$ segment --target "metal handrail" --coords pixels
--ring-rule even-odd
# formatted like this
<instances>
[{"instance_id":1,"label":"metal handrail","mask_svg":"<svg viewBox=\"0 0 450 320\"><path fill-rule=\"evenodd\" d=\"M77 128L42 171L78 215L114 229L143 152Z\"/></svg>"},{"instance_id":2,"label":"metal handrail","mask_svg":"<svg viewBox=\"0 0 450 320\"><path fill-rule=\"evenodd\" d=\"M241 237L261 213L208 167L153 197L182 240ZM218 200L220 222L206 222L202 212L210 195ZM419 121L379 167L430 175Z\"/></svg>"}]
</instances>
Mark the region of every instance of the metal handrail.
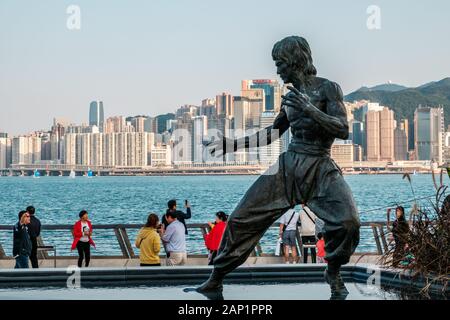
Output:
<instances>
[{"instance_id":1,"label":"metal handrail","mask_svg":"<svg viewBox=\"0 0 450 320\"><path fill-rule=\"evenodd\" d=\"M129 259L136 258L128 236L126 229L141 229L145 224L94 224L92 229L103 230L114 230L120 248L123 256L102 256L105 258L124 258ZM388 232L384 232L383 227L386 227L386 221L371 221L367 222L361 222L361 227L368 227L372 228L377 249L377 253L380 254L387 250L387 243L385 237ZM73 226L72 224L57 224L53 225L42 225L41 230L72 230ZM203 235L211 228L207 223L189 223L185 225L189 229L199 229ZM262 250L260 243L258 243L253 253L254 256L260 256L267 255L262 252ZM0 225L0 231L3 230L8 231L13 229L14 225ZM9 258L4 251L0 242L0 259L5 259ZM300 234L297 234L297 241L301 251L303 248ZM40 246L45 246L41 236L39 238ZM270 228L279 227L280 223L276 222Z\"/></svg>"}]
</instances>

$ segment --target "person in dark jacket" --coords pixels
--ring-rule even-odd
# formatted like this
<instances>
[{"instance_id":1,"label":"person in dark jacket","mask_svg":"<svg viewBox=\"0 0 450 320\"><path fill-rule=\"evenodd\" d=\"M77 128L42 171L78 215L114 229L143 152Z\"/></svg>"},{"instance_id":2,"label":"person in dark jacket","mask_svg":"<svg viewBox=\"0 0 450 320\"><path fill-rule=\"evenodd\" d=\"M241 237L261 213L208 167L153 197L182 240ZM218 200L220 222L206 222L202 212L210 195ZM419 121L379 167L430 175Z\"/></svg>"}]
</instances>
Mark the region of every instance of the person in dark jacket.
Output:
<instances>
[{"instance_id":1,"label":"person in dark jacket","mask_svg":"<svg viewBox=\"0 0 450 320\"><path fill-rule=\"evenodd\" d=\"M392 235L394 240L395 246L393 254L393 265L396 266L405 258L406 252L406 247L408 242L407 239L409 231L409 225L405 218L405 214L404 209L401 205L396 208L396 219L392 225ZM390 213L391 209L389 207L387 215L391 214Z\"/></svg>"},{"instance_id":2,"label":"person in dark jacket","mask_svg":"<svg viewBox=\"0 0 450 320\"><path fill-rule=\"evenodd\" d=\"M39 237L41 229L41 223L39 219L35 216L35 208L32 206L27 206L26 210L30 216L30 223L28 226L28 230L30 238L32 245L32 249L30 257L32 268L38 268L37 248L38 246L37 242L37 238Z\"/></svg>"},{"instance_id":3,"label":"person in dark jacket","mask_svg":"<svg viewBox=\"0 0 450 320\"><path fill-rule=\"evenodd\" d=\"M177 220L183 224L185 228L185 233L187 236L188 232L186 225L185 220L191 218L191 210L189 202L186 200L185 204L186 212L185 214L183 211L177 210L177 205L176 200L171 200L169 201L168 202L168 208L165 215L162 218L162 223L165 229L166 229L169 224L166 218L166 214L169 212L175 212L177 217Z\"/></svg>"},{"instance_id":4,"label":"person in dark jacket","mask_svg":"<svg viewBox=\"0 0 450 320\"><path fill-rule=\"evenodd\" d=\"M28 231L28 226L30 223L30 216L28 212L24 211L19 211L19 221L14 225L13 232L13 256L16 260L15 269L29 268L29 258L31 254L32 248L30 237Z\"/></svg>"}]
</instances>

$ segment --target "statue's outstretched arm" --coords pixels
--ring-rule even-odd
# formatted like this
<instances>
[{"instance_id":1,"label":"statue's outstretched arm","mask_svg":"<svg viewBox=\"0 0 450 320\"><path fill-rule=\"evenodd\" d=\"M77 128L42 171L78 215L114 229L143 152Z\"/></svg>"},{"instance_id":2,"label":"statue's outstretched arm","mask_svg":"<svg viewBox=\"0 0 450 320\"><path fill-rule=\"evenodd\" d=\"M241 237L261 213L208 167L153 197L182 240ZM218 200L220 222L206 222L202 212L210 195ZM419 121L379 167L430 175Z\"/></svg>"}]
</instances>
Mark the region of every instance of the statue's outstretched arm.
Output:
<instances>
[{"instance_id":1,"label":"statue's outstretched arm","mask_svg":"<svg viewBox=\"0 0 450 320\"><path fill-rule=\"evenodd\" d=\"M284 107L283 106L280 112L275 119L273 125L260 130L254 134L240 138L234 140L234 146L233 150L235 151L246 148L260 147L268 145L280 138L283 134L290 126Z\"/></svg>"},{"instance_id":2,"label":"statue's outstretched arm","mask_svg":"<svg viewBox=\"0 0 450 320\"><path fill-rule=\"evenodd\" d=\"M280 137L290 126L284 107L283 106L280 112L274 121L273 125L265 128L252 135L236 139L228 138L219 133L219 139L211 142L207 142L206 145L210 153L218 157L222 156L227 153L231 153L241 149L247 148L260 147L268 145Z\"/></svg>"}]
</instances>

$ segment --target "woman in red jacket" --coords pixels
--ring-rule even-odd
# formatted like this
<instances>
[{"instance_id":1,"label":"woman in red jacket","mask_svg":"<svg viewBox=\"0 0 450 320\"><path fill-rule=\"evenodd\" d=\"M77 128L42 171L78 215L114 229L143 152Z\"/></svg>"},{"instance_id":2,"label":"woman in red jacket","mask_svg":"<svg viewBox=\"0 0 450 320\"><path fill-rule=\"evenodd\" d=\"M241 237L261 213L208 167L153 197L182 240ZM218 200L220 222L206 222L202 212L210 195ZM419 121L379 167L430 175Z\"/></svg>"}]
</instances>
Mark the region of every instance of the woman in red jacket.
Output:
<instances>
[{"instance_id":1,"label":"woman in red jacket","mask_svg":"<svg viewBox=\"0 0 450 320\"><path fill-rule=\"evenodd\" d=\"M71 250L77 249L79 256L78 263L78 267L82 268L82 263L85 258L85 267L89 267L90 257L90 247L91 245L95 247L95 244L92 239L92 225L88 217L88 213L86 210L82 210L79 214L79 219L74 225L72 232L74 239L71 248Z\"/></svg>"},{"instance_id":2,"label":"woman in red jacket","mask_svg":"<svg viewBox=\"0 0 450 320\"><path fill-rule=\"evenodd\" d=\"M224 231L226 227L228 216L224 212L220 211L216 213L216 220L214 223L208 222L211 229L209 233L204 235L205 244L207 248L210 252L209 259L209 265L213 265L213 259L216 257Z\"/></svg>"}]
</instances>

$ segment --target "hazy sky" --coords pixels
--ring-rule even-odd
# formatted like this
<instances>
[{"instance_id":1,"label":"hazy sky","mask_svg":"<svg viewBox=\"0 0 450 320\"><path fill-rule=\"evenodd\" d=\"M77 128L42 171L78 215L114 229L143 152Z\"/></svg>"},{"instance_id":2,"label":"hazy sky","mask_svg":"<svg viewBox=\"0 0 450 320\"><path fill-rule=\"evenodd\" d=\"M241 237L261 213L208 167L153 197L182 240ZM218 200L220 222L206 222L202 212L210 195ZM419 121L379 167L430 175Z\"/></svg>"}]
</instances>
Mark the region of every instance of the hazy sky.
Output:
<instances>
[{"instance_id":1,"label":"hazy sky","mask_svg":"<svg viewBox=\"0 0 450 320\"><path fill-rule=\"evenodd\" d=\"M241 79L264 78L277 78L271 56L271 49L275 42L288 35L300 35L306 37L311 46L315 64L320 75L338 82L346 94L364 85L374 85L390 81L409 86L413 86L450 76L450 18L450 1L433 1L352 0L344 1L299 1L229 0L225 1L163 0L134 1L130 0L50 0L40 1L0 0L0 131L17 134L50 127L53 117L65 117L76 123L87 122L89 102L97 99L104 100L105 116L142 114L155 115L173 111L182 104L199 104L203 98L212 97L224 90L239 95ZM69 30L66 26L68 6L74 4L81 8L81 30ZM381 30L368 30L366 23L368 16L366 12L369 5L378 5L381 10Z\"/></svg>"}]
</instances>

